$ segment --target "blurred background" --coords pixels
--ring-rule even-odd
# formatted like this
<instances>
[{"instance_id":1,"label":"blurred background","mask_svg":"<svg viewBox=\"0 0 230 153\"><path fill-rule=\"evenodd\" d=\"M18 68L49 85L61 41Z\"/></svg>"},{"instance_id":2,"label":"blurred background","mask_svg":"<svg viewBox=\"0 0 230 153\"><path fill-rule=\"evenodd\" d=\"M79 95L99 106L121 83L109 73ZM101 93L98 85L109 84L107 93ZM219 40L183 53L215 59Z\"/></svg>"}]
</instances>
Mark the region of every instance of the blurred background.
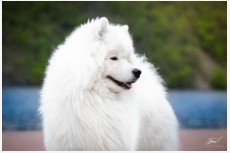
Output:
<instances>
[{"instance_id":1,"label":"blurred background","mask_svg":"<svg viewBox=\"0 0 230 153\"><path fill-rule=\"evenodd\" d=\"M160 74L163 78L168 89L168 98L180 123L180 136L182 143L182 150L226 150L227 114L227 2L155 2L150 2L2 2L2 81L3 85L2 96L2 120L3 142L3 150L43 150L41 127L41 121L37 109L39 105L39 93L43 80L45 67L52 52L65 38L69 34L79 25L85 23L88 19L105 16L113 23L124 24L129 25L129 30L134 40L134 45L138 54L145 54L149 61L154 64ZM222 144L212 144L207 146L206 141L214 135L217 139L222 136L221 140ZM19 145L20 140L29 140L34 136L34 144ZM189 143L188 137L201 145Z\"/></svg>"}]
</instances>

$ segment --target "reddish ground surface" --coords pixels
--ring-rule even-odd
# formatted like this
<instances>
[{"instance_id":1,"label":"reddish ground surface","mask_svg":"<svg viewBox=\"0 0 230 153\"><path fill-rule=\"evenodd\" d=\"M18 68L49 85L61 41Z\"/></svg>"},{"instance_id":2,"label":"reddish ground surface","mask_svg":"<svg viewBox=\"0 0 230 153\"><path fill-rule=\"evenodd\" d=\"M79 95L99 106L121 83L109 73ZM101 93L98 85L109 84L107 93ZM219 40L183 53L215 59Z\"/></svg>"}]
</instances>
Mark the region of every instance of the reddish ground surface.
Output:
<instances>
[{"instance_id":1,"label":"reddish ground surface","mask_svg":"<svg viewBox=\"0 0 230 153\"><path fill-rule=\"evenodd\" d=\"M227 150L227 129L198 129L196 130L184 129L180 131L179 135L180 133L181 149L179 150L188 151L203 151L208 150L223 151ZM44 150L43 139L43 137L42 132L38 131L18 132L13 132L9 131L11 132L3 132L2 135L2 150L5 151L40 151ZM207 144L208 140L211 143ZM216 140L219 139L219 141Z\"/></svg>"}]
</instances>

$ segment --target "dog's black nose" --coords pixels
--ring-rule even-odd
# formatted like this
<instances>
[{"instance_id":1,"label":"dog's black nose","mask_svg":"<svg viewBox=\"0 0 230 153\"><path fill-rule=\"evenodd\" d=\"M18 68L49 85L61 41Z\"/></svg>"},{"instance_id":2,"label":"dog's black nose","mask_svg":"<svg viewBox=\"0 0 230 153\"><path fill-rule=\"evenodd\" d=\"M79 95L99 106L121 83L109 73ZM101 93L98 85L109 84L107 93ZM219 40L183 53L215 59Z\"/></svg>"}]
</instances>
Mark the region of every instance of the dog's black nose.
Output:
<instances>
[{"instance_id":1,"label":"dog's black nose","mask_svg":"<svg viewBox=\"0 0 230 153\"><path fill-rule=\"evenodd\" d=\"M141 70L135 68L135 70L134 68L132 72L136 78L139 78L141 73Z\"/></svg>"}]
</instances>

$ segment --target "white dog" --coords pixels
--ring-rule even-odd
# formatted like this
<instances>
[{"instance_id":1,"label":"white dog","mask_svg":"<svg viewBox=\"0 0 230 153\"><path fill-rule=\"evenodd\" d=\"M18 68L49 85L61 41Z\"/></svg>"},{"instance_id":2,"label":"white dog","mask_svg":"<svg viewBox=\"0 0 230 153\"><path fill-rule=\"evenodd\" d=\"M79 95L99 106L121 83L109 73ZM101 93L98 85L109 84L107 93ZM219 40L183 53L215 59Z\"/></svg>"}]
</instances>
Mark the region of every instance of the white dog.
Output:
<instances>
[{"instance_id":1,"label":"white dog","mask_svg":"<svg viewBox=\"0 0 230 153\"><path fill-rule=\"evenodd\" d=\"M167 100L165 89L162 84L162 80L157 73L152 64L148 63L144 57L140 57L134 52L133 43L127 25L122 26L118 25L110 24L105 17L98 19L98 18L80 26L67 37L64 43L59 46L54 52L49 61L41 93L41 103L40 110L43 120L43 125L45 146L47 150L147 150L178 150L178 136L177 132L178 126L177 120L170 105Z\"/></svg>"}]
</instances>

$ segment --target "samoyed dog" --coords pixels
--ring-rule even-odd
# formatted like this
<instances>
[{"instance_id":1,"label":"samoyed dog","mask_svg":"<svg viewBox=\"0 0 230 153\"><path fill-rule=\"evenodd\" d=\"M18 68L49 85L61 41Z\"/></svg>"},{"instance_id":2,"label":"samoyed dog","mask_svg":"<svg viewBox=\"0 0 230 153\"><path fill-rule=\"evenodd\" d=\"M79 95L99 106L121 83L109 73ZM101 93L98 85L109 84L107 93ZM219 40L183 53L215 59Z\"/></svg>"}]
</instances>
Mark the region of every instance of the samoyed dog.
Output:
<instances>
[{"instance_id":1,"label":"samoyed dog","mask_svg":"<svg viewBox=\"0 0 230 153\"><path fill-rule=\"evenodd\" d=\"M161 78L155 70L153 65L148 62L146 58L140 56L135 53L132 40L127 25L117 25L109 23L107 18L103 17L89 21L77 28L65 39L64 43L58 46L53 53L50 59L46 71L44 81L41 92L40 111L43 121L44 141L46 150L83 150L92 151L109 150L113 151L138 150L178 150L178 123L173 111L166 97L166 92Z\"/></svg>"}]
</instances>

